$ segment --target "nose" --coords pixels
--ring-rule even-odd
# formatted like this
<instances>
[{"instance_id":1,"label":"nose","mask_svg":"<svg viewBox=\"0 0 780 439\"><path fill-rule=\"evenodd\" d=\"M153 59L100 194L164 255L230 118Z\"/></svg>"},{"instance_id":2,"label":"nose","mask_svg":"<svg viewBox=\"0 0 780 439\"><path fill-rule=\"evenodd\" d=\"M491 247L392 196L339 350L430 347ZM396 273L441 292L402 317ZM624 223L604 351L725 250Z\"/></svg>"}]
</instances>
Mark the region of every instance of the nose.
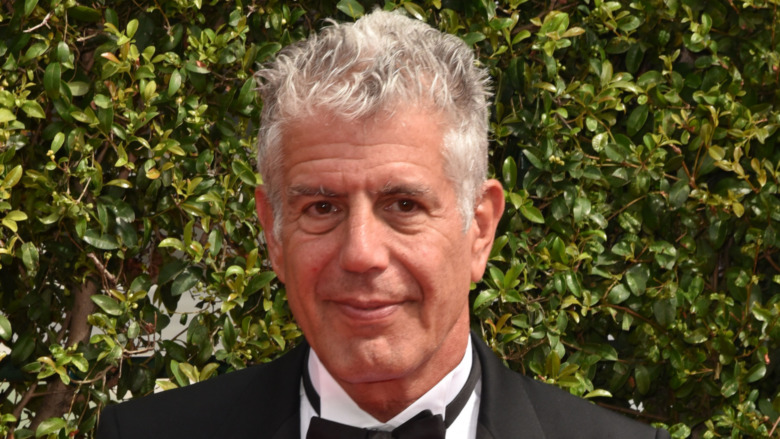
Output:
<instances>
[{"instance_id":1,"label":"nose","mask_svg":"<svg viewBox=\"0 0 780 439\"><path fill-rule=\"evenodd\" d=\"M389 252L386 246L386 233L385 226L380 218L376 214L371 206L353 206L349 211L346 219L339 258L341 268L348 272L359 273L364 273L374 270L383 270L388 267L389 257Z\"/></svg>"}]
</instances>

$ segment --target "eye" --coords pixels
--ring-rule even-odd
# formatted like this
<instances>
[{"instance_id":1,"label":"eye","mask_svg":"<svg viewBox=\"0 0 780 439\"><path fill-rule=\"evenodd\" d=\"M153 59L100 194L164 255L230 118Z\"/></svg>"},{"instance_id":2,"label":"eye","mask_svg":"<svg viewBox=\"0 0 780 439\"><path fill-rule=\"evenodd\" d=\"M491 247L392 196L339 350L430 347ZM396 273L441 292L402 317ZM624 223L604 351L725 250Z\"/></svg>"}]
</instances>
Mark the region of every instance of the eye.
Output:
<instances>
[{"instance_id":1,"label":"eye","mask_svg":"<svg viewBox=\"0 0 780 439\"><path fill-rule=\"evenodd\" d=\"M302 230L309 233L316 234L326 233L336 227L343 218L343 210L338 204L325 200L317 200L305 205L301 213L299 220L299 224Z\"/></svg>"},{"instance_id":2,"label":"eye","mask_svg":"<svg viewBox=\"0 0 780 439\"><path fill-rule=\"evenodd\" d=\"M418 206L418 205L415 201L407 199L403 199L396 202L397 207L399 211L404 212L410 212L415 210Z\"/></svg>"},{"instance_id":3,"label":"eye","mask_svg":"<svg viewBox=\"0 0 780 439\"><path fill-rule=\"evenodd\" d=\"M338 208L331 203L326 201L318 201L311 204L307 207L306 211L310 214L321 216L331 214L337 212Z\"/></svg>"},{"instance_id":4,"label":"eye","mask_svg":"<svg viewBox=\"0 0 780 439\"><path fill-rule=\"evenodd\" d=\"M421 205L417 201L410 199L397 199L392 202L387 206L386 210L402 213L411 213L415 212L420 209L421 209Z\"/></svg>"}]
</instances>

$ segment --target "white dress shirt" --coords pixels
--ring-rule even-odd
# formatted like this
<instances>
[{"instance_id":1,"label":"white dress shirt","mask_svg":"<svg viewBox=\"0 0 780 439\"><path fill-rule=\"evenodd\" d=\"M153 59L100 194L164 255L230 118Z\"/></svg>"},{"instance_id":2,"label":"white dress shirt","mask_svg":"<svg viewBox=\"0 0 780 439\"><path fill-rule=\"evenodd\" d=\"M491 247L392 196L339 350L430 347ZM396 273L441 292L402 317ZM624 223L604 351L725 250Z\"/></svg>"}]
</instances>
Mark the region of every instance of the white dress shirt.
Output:
<instances>
[{"instance_id":1,"label":"white dress shirt","mask_svg":"<svg viewBox=\"0 0 780 439\"><path fill-rule=\"evenodd\" d=\"M312 384L321 398L320 416L325 419L356 427L387 431L391 431L424 410L430 410L435 415L439 414L444 417L446 405L456 397L468 379L472 363L472 344L469 336L467 348L460 363L432 388L403 411L385 423L379 421L359 407L340 386L325 368L313 350L309 351L308 368ZM446 432L446 439L476 439L481 385L481 377L466 405ZM305 439L311 418L318 415L306 396L302 382L300 392L301 438Z\"/></svg>"}]
</instances>

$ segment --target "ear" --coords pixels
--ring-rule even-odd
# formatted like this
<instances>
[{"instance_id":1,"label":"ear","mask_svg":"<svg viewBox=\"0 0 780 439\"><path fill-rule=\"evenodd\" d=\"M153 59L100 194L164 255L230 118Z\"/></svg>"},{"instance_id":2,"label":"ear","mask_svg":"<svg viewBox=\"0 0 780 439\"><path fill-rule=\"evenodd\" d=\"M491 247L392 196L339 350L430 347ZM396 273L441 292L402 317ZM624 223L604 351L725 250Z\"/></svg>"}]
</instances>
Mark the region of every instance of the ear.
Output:
<instances>
[{"instance_id":1,"label":"ear","mask_svg":"<svg viewBox=\"0 0 780 439\"><path fill-rule=\"evenodd\" d=\"M260 222L262 226L273 269L280 281L285 282L284 275L284 261L281 243L277 239L274 232L274 214L272 206L265 191L263 186L257 186L255 190L256 211Z\"/></svg>"},{"instance_id":2,"label":"ear","mask_svg":"<svg viewBox=\"0 0 780 439\"><path fill-rule=\"evenodd\" d=\"M504 210L505 201L502 184L493 178L483 183L482 194L475 205L474 216L471 227L473 235L472 243L471 276L472 282L478 282L483 276L488 258L492 249L496 228Z\"/></svg>"}]
</instances>

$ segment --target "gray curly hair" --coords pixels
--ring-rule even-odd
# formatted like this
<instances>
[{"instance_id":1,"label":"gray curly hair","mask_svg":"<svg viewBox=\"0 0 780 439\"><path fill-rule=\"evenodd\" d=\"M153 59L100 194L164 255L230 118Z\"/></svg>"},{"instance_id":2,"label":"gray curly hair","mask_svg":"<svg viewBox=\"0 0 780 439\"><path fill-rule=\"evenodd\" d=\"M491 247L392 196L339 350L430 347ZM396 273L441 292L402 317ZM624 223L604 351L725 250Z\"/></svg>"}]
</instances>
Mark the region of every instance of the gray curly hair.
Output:
<instances>
[{"instance_id":1,"label":"gray curly hair","mask_svg":"<svg viewBox=\"0 0 780 439\"><path fill-rule=\"evenodd\" d=\"M439 31L422 22L397 13L376 10L351 24L333 23L318 34L281 50L275 60L256 73L263 104L258 144L258 169L263 177L265 190L274 212L274 233L278 236L281 227L282 197L280 182L282 154L281 142L284 129L305 117L324 112L346 121L356 121L373 116L380 112L391 112L400 105L419 104L442 113L447 120L449 128L445 135L442 150L446 174L454 186L459 202L459 209L466 231L473 218L474 206L487 173L489 79L485 70L477 66L473 51L459 38Z\"/></svg>"}]
</instances>

